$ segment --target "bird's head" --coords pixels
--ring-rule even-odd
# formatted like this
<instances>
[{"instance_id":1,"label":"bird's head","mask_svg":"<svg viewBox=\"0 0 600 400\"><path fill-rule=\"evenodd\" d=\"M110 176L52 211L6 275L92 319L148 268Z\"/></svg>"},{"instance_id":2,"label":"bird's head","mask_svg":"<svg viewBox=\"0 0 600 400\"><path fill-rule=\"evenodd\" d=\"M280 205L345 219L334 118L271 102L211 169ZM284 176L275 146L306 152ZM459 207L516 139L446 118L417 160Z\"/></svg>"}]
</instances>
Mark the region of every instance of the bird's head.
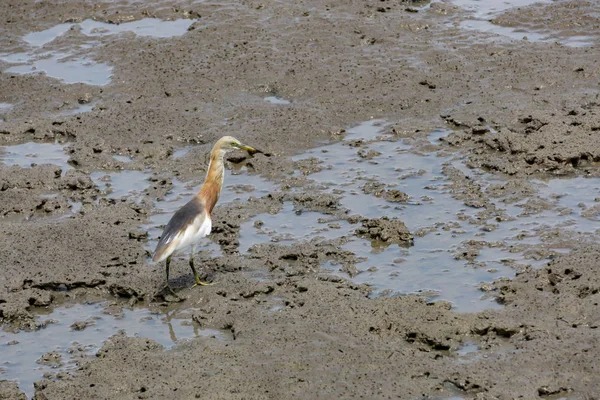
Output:
<instances>
[{"instance_id":1,"label":"bird's head","mask_svg":"<svg viewBox=\"0 0 600 400\"><path fill-rule=\"evenodd\" d=\"M219 139L215 145L215 149L222 151L224 153L228 151L237 149L244 150L252 154L259 153L263 152L259 150L241 143L239 140L231 136L225 136Z\"/></svg>"}]
</instances>

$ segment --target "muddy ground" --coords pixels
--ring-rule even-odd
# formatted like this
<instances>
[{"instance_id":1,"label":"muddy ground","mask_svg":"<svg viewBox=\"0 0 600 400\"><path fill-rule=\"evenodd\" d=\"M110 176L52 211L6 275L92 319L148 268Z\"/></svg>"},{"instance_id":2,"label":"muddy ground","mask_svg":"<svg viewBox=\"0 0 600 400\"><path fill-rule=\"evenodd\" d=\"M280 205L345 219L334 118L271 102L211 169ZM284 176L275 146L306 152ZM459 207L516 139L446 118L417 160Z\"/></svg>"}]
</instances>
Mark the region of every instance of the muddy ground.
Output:
<instances>
[{"instance_id":1,"label":"muddy ground","mask_svg":"<svg viewBox=\"0 0 600 400\"><path fill-rule=\"evenodd\" d=\"M542 18L557 39L586 34L590 43L581 47L506 38L459 27L469 14L448 2L428 4L397 1L334 1L198 3L163 1L150 5L122 1L86 2L1 1L0 50L5 54L26 51L22 36L63 23L93 19L115 23L154 17L165 19L187 18L195 21L184 36L160 39L128 35L102 37L83 55L114 67L109 85L66 84L44 75L0 72L0 102L14 105L0 116L0 145L55 141L65 144L71 170L49 165L0 167L0 207L1 221L0 317L6 329L38 329L37 309L69 302L110 300L179 312L202 327L230 331L228 340L198 338L168 351L148 339L115 336L93 358L81 360L77 370L37 383L36 399L93 398L203 398L226 399L341 398L548 398L591 399L599 396L600 244L595 236L582 238L553 231L571 251L557 255L540 268L520 266L514 279L502 279L485 287L504 307L472 313L456 312L449 303L412 295L368 298L372 289L320 271L320 264L330 259L351 267L356 258L334 241L260 245L249 254L239 254L240 223L255 215L280 210L283 203L347 219L358 227L356 234L401 245L413 239L402 223L346 215L336 196L318 193L309 178L320 165L293 161L290 157L326 143L341 141L349 127L375 117L391 122L386 133L397 138L418 138L438 127L454 130L439 145L448 153L464 154L468 167L485 169L508 182L497 190L521 200L528 195L527 178L598 176L600 157L600 68L598 3L585 1L561 1L504 12L495 22L505 27L534 28ZM216 207L212 240L222 248L221 258L199 253L203 278L216 284L188 290L193 281L184 258L175 261L172 283L185 300L175 305L156 292L163 282L163 266L150 263L143 226L177 179L201 181L211 143L226 133L271 153L271 157L231 153L229 167L243 163L247 172L271 180L281 188L263 197ZM111 199L89 178L92 171L145 170L153 176L141 199ZM496 218L490 196L457 170L446 171L458 199ZM0 398L23 398L13 382L0 381ZM477 356L465 362L456 353L465 342L479 345ZM76 31L46 45L51 50L76 45ZM266 95L292 100L281 108L263 100ZM82 103L94 105L90 112L64 116ZM188 155L174 160L172 152L193 144ZM403 202L402 193L385 193L391 202ZM127 164L112 156L130 156ZM11 65L0 60L3 72ZM74 214L73 201L82 205Z\"/></svg>"}]
</instances>

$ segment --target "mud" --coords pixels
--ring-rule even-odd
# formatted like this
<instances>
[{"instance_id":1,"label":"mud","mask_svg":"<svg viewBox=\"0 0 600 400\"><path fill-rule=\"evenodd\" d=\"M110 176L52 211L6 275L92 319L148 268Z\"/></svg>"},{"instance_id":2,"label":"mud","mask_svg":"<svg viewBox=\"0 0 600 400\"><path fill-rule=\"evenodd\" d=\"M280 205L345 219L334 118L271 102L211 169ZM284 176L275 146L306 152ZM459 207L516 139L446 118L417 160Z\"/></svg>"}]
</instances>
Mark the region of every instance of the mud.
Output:
<instances>
[{"instance_id":1,"label":"mud","mask_svg":"<svg viewBox=\"0 0 600 400\"><path fill-rule=\"evenodd\" d=\"M381 219L368 219L361 221L362 227L355 230L356 235L366 237L372 240L380 241L386 243L395 243L400 245L409 246L413 244L414 237L410 233L405 225L402 221L395 220L391 220L383 216Z\"/></svg>"},{"instance_id":2,"label":"mud","mask_svg":"<svg viewBox=\"0 0 600 400\"><path fill-rule=\"evenodd\" d=\"M598 276L600 125L598 4L588 1L524 2L478 10L476 2L277 2L193 3L168 0L142 5L136 2L1 2L0 9L0 207L1 224L0 315L4 329L17 336L0 345L16 346L31 330L53 343L45 313L108 298L123 307L138 307L185 321L197 329L225 333L217 338L201 335L168 349L170 341L116 334L91 335L103 322L84 318L57 317L72 333L93 339L94 357L75 347L73 359L52 347L22 357L59 372L45 377L25 369L17 386L9 360L0 358L0 398L72 398L217 398L221 399L340 398L472 399L553 398L589 399L600 393L597 369L600 280ZM239 152L228 154L224 193L213 215L213 233L196 255L202 278L216 284L195 289L185 254L172 260L171 284L184 300L174 305L156 293L163 286L164 266L149 261L156 239L169 216L201 183L212 143L226 133L269 153L250 155Z\"/></svg>"}]
</instances>

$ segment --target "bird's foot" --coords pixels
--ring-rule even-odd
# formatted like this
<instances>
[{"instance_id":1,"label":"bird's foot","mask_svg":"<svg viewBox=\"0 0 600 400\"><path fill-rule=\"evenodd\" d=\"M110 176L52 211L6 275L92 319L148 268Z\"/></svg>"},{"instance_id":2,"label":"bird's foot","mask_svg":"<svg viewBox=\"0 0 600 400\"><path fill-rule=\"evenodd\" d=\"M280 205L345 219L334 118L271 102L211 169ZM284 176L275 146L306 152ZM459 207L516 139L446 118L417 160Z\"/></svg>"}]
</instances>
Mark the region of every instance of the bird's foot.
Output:
<instances>
[{"instance_id":1,"label":"bird's foot","mask_svg":"<svg viewBox=\"0 0 600 400\"><path fill-rule=\"evenodd\" d=\"M196 277L196 283L191 287L193 288L197 286L210 286L214 284L214 282L204 282L199 279L199 277Z\"/></svg>"}]
</instances>

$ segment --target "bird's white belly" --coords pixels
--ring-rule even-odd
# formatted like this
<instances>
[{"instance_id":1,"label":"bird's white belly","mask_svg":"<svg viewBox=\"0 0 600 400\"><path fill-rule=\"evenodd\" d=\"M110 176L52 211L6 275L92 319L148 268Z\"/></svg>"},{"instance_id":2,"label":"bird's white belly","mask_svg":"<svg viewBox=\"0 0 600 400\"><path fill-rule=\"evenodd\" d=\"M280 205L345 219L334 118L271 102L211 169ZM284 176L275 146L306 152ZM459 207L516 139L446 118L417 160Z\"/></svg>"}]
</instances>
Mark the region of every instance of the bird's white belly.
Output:
<instances>
[{"instance_id":1,"label":"bird's white belly","mask_svg":"<svg viewBox=\"0 0 600 400\"><path fill-rule=\"evenodd\" d=\"M211 232L212 226L210 218L203 218L200 222L200 218L198 218L198 221L193 224L189 225L179 238L178 243L174 251L185 249L190 246L198 242L202 238L207 236Z\"/></svg>"}]
</instances>

